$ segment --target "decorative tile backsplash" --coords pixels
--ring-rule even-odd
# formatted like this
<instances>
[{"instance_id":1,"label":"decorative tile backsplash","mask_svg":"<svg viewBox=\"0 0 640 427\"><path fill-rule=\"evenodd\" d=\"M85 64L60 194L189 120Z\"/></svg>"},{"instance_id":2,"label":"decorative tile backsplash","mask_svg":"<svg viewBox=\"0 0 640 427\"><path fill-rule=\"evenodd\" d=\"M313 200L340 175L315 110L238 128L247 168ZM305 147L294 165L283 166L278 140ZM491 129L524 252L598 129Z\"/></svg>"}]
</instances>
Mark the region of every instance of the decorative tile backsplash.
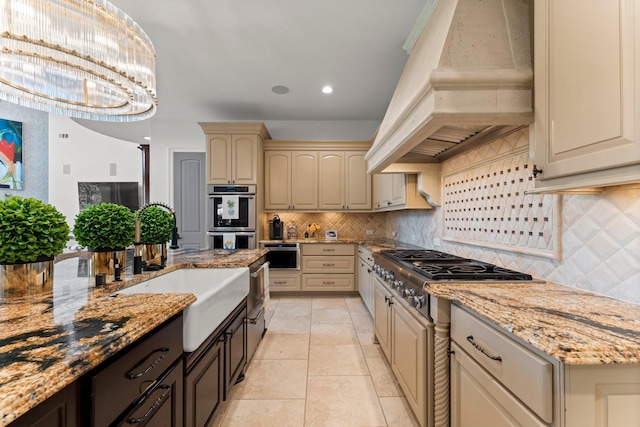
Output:
<instances>
[{"instance_id":1,"label":"decorative tile backsplash","mask_svg":"<svg viewBox=\"0 0 640 427\"><path fill-rule=\"evenodd\" d=\"M285 224L285 235L286 237L286 228L294 221L298 229L298 237L302 238L305 230L308 224L317 223L320 227L320 236L323 237L326 230L338 230L338 236L342 238L365 239L374 239L385 238L385 230L386 214L382 213L353 213L331 212L318 213L298 212L285 212L277 214ZM271 220L276 212L268 212L263 215L263 227L266 235L261 238L268 239L268 221ZM368 236L365 230L370 230L374 233Z\"/></svg>"},{"instance_id":2,"label":"decorative tile backsplash","mask_svg":"<svg viewBox=\"0 0 640 427\"><path fill-rule=\"evenodd\" d=\"M640 185L606 189L602 195L577 195L547 196L559 198L562 207L561 212L558 245L562 247L562 259L552 259L523 252L502 249L488 242L484 244L471 244L447 238L444 228L444 210L450 195L443 194L443 207L431 211L395 212L388 214L387 234L390 238L393 232L397 233L397 239L427 248L433 248L458 255L477 259L528 273L538 278L640 304ZM497 159L509 157L510 153L527 152L529 141L529 130L524 129L442 163L443 176L448 177L466 173L489 171ZM438 246L433 239L442 238Z\"/></svg>"},{"instance_id":3,"label":"decorative tile backsplash","mask_svg":"<svg viewBox=\"0 0 640 427\"><path fill-rule=\"evenodd\" d=\"M443 239L464 243L486 245L500 249L556 258L560 257L558 240L559 234L560 197L552 195L526 194L527 190L535 188L531 172L533 165L529 160L527 151L518 150L514 154L500 158L483 165L444 176L442 185L443 197L442 209L444 218Z\"/></svg>"}]
</instances>

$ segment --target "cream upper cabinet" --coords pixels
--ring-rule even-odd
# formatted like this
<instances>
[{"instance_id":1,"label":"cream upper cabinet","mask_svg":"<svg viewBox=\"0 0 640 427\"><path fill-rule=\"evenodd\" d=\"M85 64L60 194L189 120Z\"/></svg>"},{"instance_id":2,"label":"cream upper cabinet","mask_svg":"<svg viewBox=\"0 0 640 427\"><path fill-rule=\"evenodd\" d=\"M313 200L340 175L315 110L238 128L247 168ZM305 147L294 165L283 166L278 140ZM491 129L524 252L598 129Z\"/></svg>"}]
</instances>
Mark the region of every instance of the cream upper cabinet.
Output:
<instances>
[{"instance_id":1,"label":"cream upper cabinet","mask_svg":"<svg viewBox=\"0 0 640 427\"><path fill-rule=\"evenodd\" d=\"M367 174L367 167L365 157L367 151L345 151L346 182L345 194L346 200L346 208L352 210L370 210L372 205L372 184L371 175Z\"/></svg>"},{"instance_id":2,"label":"cream upper cabinet","mask_svg":"<svg viewBox=\"0 0 640 427\"><path fill-rule=\"evenodd\" d=\"M287 151L266 151L265 156L265 209L270 210L286 210L291 209L291 152Z\"/></svg>"},{"instance_id":3,"label":"cream upper cabinet","mask_svg":"<svg viewBox=\"0 0 640 427\"><path fill-rule=\"evenodd\" d=\"M373 184L373 191L374 197L373 208L380 211L406 209L431 209L433 208L418 191L418 182L416 174L385 173L374 175Z\"/></svg>"},{"instance_id":4,"label":"cream upper cabinet","mask_svg":"<svg viewBox=\"0 0 640 427\"><path fill-rule=\"evenodd\" d=\"M371 176L367 174L365 158L368 143L356 142L269 141L265 148L265 180L266 184L265 199L265 210L279 210L322 211L371 210L371 201L372 193ZM284 194L285 184L289 187ZM315 150L305 148L316 148Z\"/></svg>"},{"instance_id":5,"label":"cream upper cabinet","mask_svg":"<svg viewBox=\"0 0 640 427\"><path fill-rule=\"evenodd\" d=\"M292 209L299 210L316 210L318 207L318 153L314 151L293 151L291 154L291 174L292 178L291 191L291 199Z\"/></svg>"},{"instance_id":6,"label":"cream upper cabinet","mask_svg":"<svg viewBox=\"0 0 640 427\"><path fill-rule=\"evenodd\" d=\"M219 135L210 135L208 139L208 183L213 184L257 184L258 178L258 135L235 135L221 134Z\"/></svg>"},{"instance_id":7,"label":"cream upper cabinet","mask_svg":"<svg viewBox=\"0 0 640 427\"><path fill-rule=\"evenodd\" d=\"M207 176L209 184L226 184L231 183L232 175L231 171L232 153L232 140L231 135L225 134L219 135L212 135L208 137L207 146L208 170Z\"/></svg>"},{"instance_id":8,"label":"cream upper cabinet","mask_svg":"<svg viewBox=\"0 0 640 427\"><path fill-rule=\"evenodd\" d=\"M344 152L332 151L328 152L319 152L319 209L328 210L341 210L345 209L345 160Z\"/></svg>"},{"instance_id":9,"label":"cream upper cabinet","mask_svg":"<svg viewBox=\"0 0 640 427\"><path fill-rule=\"evenodd\" d=\"M533 147L533 158L537 168L543 170L536 176L536 188L548 191L621 184L640 180L640 58L636 52L640 41L640 0L585 1L581 0L536 0L534 11L535 38L534 42L535 68L535 125Z\"/></svg>"},{"instance_id":10,"label":"cream upper cabinet","mask_svg":"<svg viewBox=\"0 0 640 427\"><path fill-rule=\"evenodd\" d=\"M241 122L205 122L199 123L206 135L207 165L207 184L228 184L245 185L252 184L257 185L261 184L263 172L263 159L262 154L263 140L271 138L263 123Z\"/></svg>"}]
</instances>

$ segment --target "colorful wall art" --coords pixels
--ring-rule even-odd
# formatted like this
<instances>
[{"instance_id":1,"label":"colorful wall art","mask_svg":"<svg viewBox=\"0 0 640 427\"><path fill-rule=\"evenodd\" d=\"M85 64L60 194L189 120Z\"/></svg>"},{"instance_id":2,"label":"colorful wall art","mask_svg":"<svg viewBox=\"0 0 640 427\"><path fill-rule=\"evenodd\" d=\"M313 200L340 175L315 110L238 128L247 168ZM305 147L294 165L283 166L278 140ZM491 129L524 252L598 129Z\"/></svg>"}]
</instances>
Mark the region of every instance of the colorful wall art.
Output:
<instances>
[{"instance_id":1,"label":"colorful wall art","mask_svg":"<svg viewBox=\"0 0 640 427\"><path fill-rule=\"evenodd\" d=\"M0 119L0 188L19 190L23 190L23 163L22 140L22 122Z\"/></svg>"}]
</instances>

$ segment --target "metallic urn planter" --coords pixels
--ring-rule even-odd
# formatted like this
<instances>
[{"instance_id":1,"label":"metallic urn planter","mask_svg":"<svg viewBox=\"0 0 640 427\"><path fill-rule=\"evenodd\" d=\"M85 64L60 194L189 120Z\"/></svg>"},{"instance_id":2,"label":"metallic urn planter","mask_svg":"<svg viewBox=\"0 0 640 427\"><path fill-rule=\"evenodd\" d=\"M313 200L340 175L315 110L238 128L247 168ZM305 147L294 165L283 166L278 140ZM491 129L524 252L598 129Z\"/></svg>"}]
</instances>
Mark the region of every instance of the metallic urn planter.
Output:
<instances>
[{"instance_id":1,"label":"metallic urn planter","mask_svg":"<svg viewBox=\"0 0 640 427\"><path fill-rule=\"evenodd\" d=\"M53 290L53 270L54 266L53 257L49 260L25 263L0 264L0 285L1 295L3 298L16 297L39 294L45 292Z\"/></svg>"}]
</instances>

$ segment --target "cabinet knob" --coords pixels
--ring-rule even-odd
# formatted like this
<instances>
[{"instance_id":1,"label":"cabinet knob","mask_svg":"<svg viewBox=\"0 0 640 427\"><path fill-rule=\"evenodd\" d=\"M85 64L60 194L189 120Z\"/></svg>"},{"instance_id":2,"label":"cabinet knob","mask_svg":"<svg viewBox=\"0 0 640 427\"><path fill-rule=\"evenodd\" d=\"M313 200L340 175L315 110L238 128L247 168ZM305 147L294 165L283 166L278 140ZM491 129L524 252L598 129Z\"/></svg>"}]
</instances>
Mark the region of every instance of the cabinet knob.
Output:
<instances>
[{"instance_id":1,"label":"cabinet knob","mask_svg":"<svg viewBox=\"0 0 640 427\"><path fill-rule=\"evenodd\" d=\"M540 175L543 171L542 169L538 169L537 166L538 165L534 165L532 172L533 172L533 177L536 178L539 173Z\"/></svg>"}]
</instances>

